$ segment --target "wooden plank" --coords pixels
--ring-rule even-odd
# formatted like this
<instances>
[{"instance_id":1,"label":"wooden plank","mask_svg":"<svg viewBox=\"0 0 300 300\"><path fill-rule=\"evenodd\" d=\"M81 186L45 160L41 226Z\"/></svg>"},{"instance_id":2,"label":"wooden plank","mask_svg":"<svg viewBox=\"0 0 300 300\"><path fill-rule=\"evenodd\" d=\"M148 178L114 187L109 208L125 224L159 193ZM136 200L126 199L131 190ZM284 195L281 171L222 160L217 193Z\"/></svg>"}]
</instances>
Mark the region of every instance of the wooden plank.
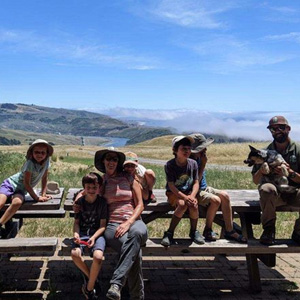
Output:
<instances>
[{"instance_id":1,"label":"wooden plank","mask_svg":"<svg viewBox=\"0 0 300 300\"><path fill-rule=\"evenodd\" d=\"M38 238L20 238L4 239L0 239L0 253L12 254L17 253L24 253L33 252L31 253L40 252L54 252L56 248L58 241L58 239L53 237L49 237L45 238L40 237Z\"/></svg>"},{"instance_id":2,"label":"wooden plank","mask_svg":"<svg viewBox=\"0 0 300 300\"><path fill-rule=\"evenodd\" d=\"M153 255L158 256L178 256L191 255L195 256L204 255L214 255L221 254L230 255L263 254L286 253L299 253L300 249L300 246L294 243L290 240L277 240L275 245L270 246L262 245L256 240L251 240L246 244L241 244L234 241L229 241L225 239L219 239L214 242L206 243L203 245L194 244L190 239L175 239L175 243L169 247L165 247L160 244L161 239L148 239L145 247L142 247L143 255L149 256ZM71 239L64 239L61 250L63 254L69 253L70 251ZM107 247L105 251L109 253L113 250Z\"/></svg>"},{"instance_id":3,"label":"wooden plank","mask_svg":"<svg viewBox=\"0 0 300 300\"><path fill-rule=\"evenodd\" d=\"M61 187L60 189L60 193L56 194L49 194L47 195L51 195L53 199L62 199L62 198L64 194L64 188ZM25 197L25 202L34 202L34 201L30 195L28 193ZM41 189L39 188L35 189L34 190L36 194L36 195L40 195L41 193Z\"/></svg>"},{"instance_id":4,"label":"wooden plank","mask_svg":"<svg viewBox=\"0 0 300 300\"><path fill-rule=\"evenodd\" d=\"M53 199L50 200L46 202L38 202L34 201L30 196L30 199L26 200L20 208L19 211L28 210L52 210L59 209L61 205L62 198L64 193L64 188L60 188L60 194L54 195L53 194ZM9 204L7 204L3 207L2 211L6 210L8 208Z\"/></svg>"},{"instance_id":5,"label":"wooden plank","mask_svg":"<svg viewBox=\"0 0 300 300\"><path fill-rule=\"evenodd\" d=\"M145 248L143 248L143 254L148 255L166 255L173 256L186 254L199 255L213 255L218 254L235 255L258 254L290 253L298 253L300 250L300 246L295 243L291 240L276 240L275 245L269 246L264 245L260 244L258 240L249 240L247 244L241 244L234 241L229 241L225 239L219 239L215 242L206 243L203 245L199 245L194 243L189 239L175 239L176 244L169 246L171 247L166 248L160 244L161 239L152 239L147 241L147 244Z\"/></svg>"},{"instance_id":6,"label":"wooden plank","mask_svg":"<svg viewBox=\"0 0 300 300\"><path fill-rule=\"evenodd\" d=\"M259 200L259 195L258 190L254 189L252 190L226 190L230 197L231 201L231 205L234 212L260 212L261 210ZM165 212L175 210L167 201L164 189L154 189L153 192L157 199L157 202L148 204L145 208L145 211ZM79 188L73 188L68 191L66 200L64 206L64 210L72 210L72 199L75 192L79 190ZM277 208L277 211L299 211L300 207L282 206Z\"/></svg>"},{"instance_id":7,"label":"wooden plank","mask_svg":"<svg viewBox=\"0 0 300 300\"><path fill-rule=\"evenodd\" d=\"M17 211L17 213L12 217L17 218L64 218L66 213L66 211L62 208L58 209L52 210L27 210Z\"/></svg>"}]
</instances>

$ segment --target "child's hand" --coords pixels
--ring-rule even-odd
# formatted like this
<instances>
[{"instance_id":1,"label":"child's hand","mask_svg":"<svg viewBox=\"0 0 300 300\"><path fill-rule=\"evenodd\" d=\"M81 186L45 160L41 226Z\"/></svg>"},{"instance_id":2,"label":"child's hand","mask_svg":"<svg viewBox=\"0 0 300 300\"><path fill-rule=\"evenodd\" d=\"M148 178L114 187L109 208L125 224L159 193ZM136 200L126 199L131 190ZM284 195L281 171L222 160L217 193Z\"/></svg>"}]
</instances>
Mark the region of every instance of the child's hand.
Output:
<instances>
[{"instance_id":1,"label":"child's hand","mask_svg":"<svg viewBox=\"0 0 300 300\"><path fill-rule=\"evenodd\" d=\"M79 213L81 209L81 206L77 204L76 203L75 201L73 204L73 209L74 213Z\"/></svg>"},{"instance_id":2,"label":"child's hand","mask_svg":"<svg viewBox=\"0 0 300 300\"><path fill-rule=\"evenodd\" d=\"M80 242L80 238L79 234L75 232L74 234L74 238L73 239L76 244L79 244Z\"/></svg>"},{"instance_id":3,"label":"child's hand","mask_svg":"<svg viewBox=\"0 0 300 300\"><path fill-rule=\"evenodd\" d=\"M93 246L95 243L95 239L96 238L92 237L87 241L88 243L88 248L94 247Z\"/></svg>"},{"instance_id":4,"label":"child's hand","mask_svg":"<svg viewBox=\"0 0 300 300\"><path fill-rule=\"evenodd\" d=\"M39 202L46 202L52 198L51 196L39 196L37 200Z\"/></svg>"},{"instance_id":5,"label":"child's hand","mask_svg":"<svg viewBox=\"0 0 300 300\"><path fill-rule=\"evenodd\" d=\"M193 197L190 195L188 195L186 199L186 204L191 207L197 207L198 203L197 199Z\"/></svg>"}]
</instances>

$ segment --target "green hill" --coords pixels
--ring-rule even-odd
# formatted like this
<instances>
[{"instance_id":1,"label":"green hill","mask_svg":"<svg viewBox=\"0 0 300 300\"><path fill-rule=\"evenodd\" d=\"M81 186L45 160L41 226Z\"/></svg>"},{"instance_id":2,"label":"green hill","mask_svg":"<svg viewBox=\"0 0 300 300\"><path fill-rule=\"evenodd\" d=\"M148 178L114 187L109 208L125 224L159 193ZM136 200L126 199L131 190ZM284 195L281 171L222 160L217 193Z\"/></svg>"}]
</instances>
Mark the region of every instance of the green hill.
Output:
<instances>
[{"instance_id":1,"label":"green hill","mask_svg":"<svg viewBox=\"0 0 300 300\"><path fill-rule=\"evenodd\" d=\"M45 107L36 105L16 104L5 103L0 105L0 129L6 129L37 133L44 133L57 135L82 136L109 137L120 137L129 139L127 144L131 144L144 141L154 137L166 135L172 133L169 129L141 126L133 124L129 124L102 114L78 110ZM0 137L7 143L11 142L12 144L19 142L1 134Z\"/></svg>"}]
</instances>

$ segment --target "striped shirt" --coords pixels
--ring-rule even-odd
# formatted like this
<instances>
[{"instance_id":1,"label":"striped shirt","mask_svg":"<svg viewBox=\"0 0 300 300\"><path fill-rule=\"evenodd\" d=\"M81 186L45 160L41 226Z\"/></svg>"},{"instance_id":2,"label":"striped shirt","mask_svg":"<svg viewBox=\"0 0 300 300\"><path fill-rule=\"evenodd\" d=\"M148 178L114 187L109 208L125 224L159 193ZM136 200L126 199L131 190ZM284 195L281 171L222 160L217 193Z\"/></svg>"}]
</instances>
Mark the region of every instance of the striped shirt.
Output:
<instances>
[{"instance_id":1,"label":"striped shirt","mask_svg":"<svg viewBox=\"0 0 300 300\"><path fill-rule=\"evenodd\" d=\"M132 216L135 207L133 197L132 188L133 178L128 173L122 172L113 177L104 176L104 195L103 195L107 202L108 206L109 218L109 222L114 223L122 223L127 220Z\"/></svg>"}]
</instances>

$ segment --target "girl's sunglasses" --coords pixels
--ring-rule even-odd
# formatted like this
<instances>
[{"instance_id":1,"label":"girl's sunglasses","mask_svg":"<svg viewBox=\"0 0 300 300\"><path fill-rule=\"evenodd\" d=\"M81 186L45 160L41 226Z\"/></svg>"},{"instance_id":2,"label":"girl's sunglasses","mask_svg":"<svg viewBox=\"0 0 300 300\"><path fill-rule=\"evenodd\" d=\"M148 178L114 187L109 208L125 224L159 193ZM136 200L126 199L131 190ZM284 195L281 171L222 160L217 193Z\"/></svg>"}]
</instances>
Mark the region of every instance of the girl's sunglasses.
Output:
<instances>
[{"instance_id":1,"label":"girl's sunglasses","mask_svg":"<svg viewBox=\"0 0 300 300\"><path fill-rule=\"evenodd\" d=\"M37 155L45 155L48 153L46 151L42 151L34 150L33 153Z\"/></svg>"}]
</instances>

